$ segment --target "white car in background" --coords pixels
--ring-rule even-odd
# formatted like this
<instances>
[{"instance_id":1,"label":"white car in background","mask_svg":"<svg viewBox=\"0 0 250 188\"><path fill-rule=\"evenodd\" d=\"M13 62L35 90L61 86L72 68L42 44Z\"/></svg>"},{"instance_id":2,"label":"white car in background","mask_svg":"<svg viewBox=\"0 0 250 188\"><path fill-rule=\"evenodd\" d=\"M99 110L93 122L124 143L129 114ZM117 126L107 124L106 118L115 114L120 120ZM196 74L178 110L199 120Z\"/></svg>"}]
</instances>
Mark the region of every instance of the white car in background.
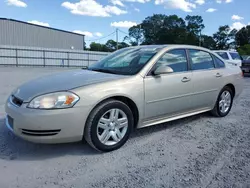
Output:
<instances>
[{"instance_id":1,"label":"white car in background","mask_svg":"<svg viewBox=\"0 0 250 188\"><path fill-rule=\"evenodd\" d=\"M242 58L237 51L232 51L228 50L230 51L224 50L219 50L217 51L213 51L217 54L224 59L227 63L232 64L237 66L241 66L242 64L242 60L243 60Z\"/></svg>"}]
</instances>

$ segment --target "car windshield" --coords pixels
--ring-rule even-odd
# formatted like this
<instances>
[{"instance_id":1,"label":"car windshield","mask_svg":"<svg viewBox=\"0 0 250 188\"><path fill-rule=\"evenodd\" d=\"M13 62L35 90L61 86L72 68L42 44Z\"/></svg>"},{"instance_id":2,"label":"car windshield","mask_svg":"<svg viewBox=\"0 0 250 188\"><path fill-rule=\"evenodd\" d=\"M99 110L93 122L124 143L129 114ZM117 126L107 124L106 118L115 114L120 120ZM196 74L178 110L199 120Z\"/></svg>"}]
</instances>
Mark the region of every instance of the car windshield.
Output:
<instances>
[{"instance_id":1,"label":"car windshield","mask_svg":"<svg viewBox=\"0 0 250 188\"><path fill-rule=\"evenodd\" d=\"M237 53L235 51L234 53L230 52L230 54L233 60L242 60L241 56Z\"/></svg>"},{"instance_id":2,"label":"car windshield","mask_svg":"<svg viewBox=\"0 0 250 188\"><path fill-rule=\"evenodd\" d=\"M135 47L133 48L127 48L119 50L113 53L102 60L92 65L88 68L89 70L103 72L115 74L129 75L133 75L138 73L147 63L159 50L159 48L149 47Z\"/></svg>"}]
</instances>

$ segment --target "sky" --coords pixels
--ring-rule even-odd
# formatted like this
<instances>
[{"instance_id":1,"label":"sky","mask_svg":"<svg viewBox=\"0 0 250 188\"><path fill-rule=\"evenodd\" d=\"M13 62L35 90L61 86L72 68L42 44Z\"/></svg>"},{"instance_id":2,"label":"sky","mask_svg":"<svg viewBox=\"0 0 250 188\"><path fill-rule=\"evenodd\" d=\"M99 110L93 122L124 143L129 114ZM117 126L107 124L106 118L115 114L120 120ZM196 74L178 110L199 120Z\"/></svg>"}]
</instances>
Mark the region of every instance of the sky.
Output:
<instances>
[{"instance_id":1,"label":"sky","mask_svg":"<svg viewBox=\"0 0 250 188\"><path fill-rule=\"evenodd\" d=\"M228 24L231 28L239 29L250 23L250 13L249 15L250 0L0 0L0 17L5 18L9 18L23 21L50 27L84 34L87 43L94 42L99 42L104 43L109 39L115 40L115 34L114 32L117 28L123 32L119 32L119 41L122 41L131 26L141 23L143 19L154 14L163 14L170 15L175 14L183 18L187 15L201 15L204 21L205 27L203 34L211 35L217 31L219 26Z\"/></svg>"}]
</instances>

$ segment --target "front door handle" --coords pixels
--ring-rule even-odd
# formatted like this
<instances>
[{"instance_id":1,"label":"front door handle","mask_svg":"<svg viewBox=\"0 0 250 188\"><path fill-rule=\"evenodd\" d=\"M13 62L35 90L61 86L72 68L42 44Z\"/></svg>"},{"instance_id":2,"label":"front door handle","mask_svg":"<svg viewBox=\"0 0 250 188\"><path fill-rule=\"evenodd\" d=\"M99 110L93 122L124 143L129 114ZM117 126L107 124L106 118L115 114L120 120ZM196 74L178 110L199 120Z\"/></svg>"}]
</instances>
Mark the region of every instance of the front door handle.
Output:
<instances>
[{"instance_id":1,"label":"front door handle","mask_svg":"<svg viewBox=\"0 0 250 188\"><path fill-rule=\"evenodd\" d=\"M222 77L222 74L218 73L216 73L216 76L217 78Z\"/></svg>"},{"instance_id":2,"label":"front door handle","mask_svg":"<svg viewBox=\"0 0 250 188\"><path fill-rule=\"evenodd\" d=\"M180 81L185 82L189 82L191 79L187 77L182 77L184 78Z\"/></svg>"}]
</instances>

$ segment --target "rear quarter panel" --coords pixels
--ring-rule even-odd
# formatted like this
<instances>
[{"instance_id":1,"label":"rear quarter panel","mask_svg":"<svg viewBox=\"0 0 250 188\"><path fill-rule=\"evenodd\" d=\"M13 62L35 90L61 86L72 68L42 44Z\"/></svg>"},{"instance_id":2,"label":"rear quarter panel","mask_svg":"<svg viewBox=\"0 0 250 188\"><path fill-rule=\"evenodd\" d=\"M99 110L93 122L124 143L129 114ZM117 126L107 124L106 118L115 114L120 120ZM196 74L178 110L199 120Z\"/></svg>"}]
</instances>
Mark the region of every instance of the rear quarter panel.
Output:
<instances>
[{"instance_id":1,"label":"rear quarter panel","mask_svg":"<svg viewBox=\"0 0 250 188\"><path fill-rule=\"evenodd\" d=\"M243 89L243 78L241 68L237 66L230 65L226 65L226 67L223 71L223 88L225 85L232 84L235 88L235 97L238 97L241 93Z\"/></svg>"}]
</instances>

